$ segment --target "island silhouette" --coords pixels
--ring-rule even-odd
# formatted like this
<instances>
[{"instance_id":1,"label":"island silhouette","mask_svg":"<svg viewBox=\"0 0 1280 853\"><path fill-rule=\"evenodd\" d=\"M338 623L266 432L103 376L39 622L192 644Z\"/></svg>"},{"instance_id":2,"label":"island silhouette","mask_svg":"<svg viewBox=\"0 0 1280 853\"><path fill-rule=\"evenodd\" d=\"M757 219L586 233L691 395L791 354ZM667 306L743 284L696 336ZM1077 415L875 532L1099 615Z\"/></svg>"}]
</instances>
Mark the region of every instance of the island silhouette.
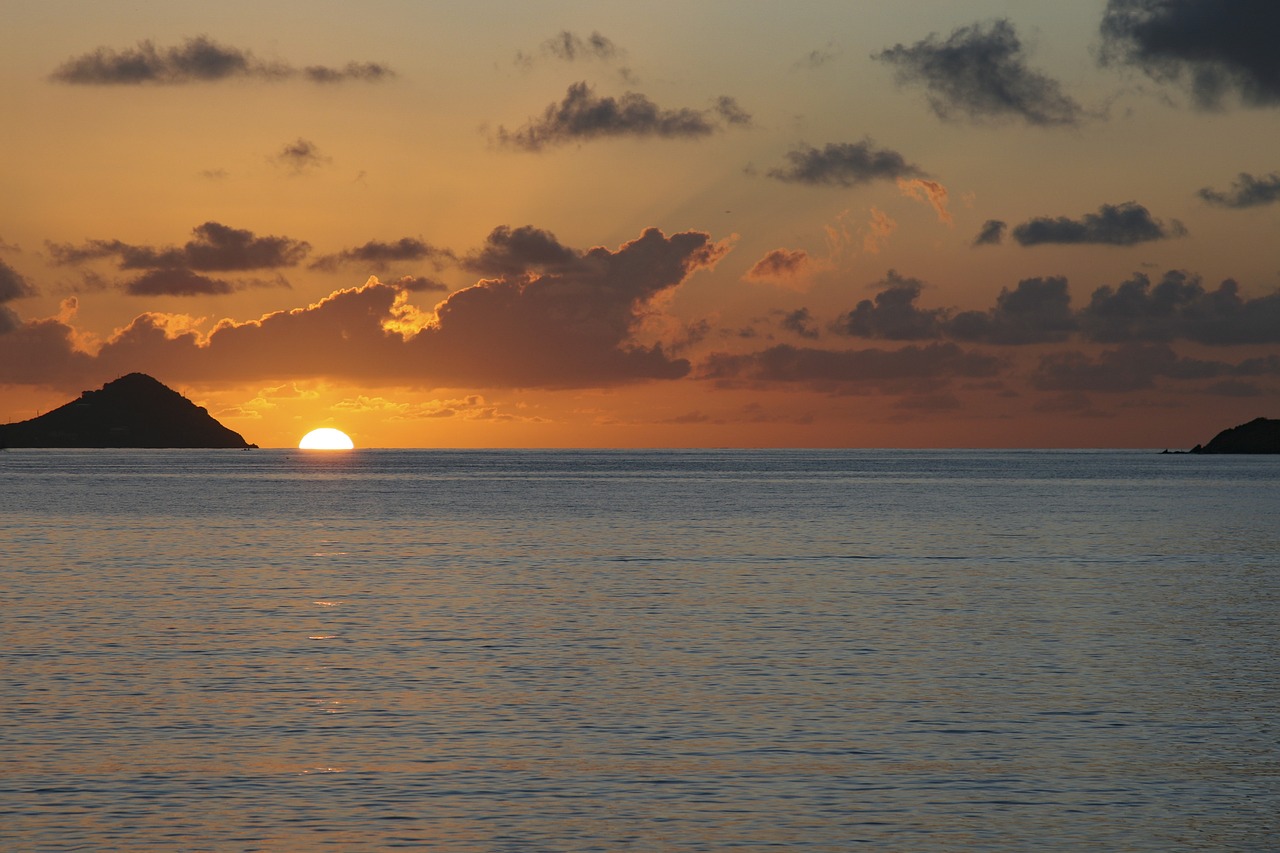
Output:
<instances>
[{"instance_id":1,"label":"island silhouette","mask_svg":"<svg viewBox=\"0 0 1280 853\"><path fill-rule=\"evenodd\" d=\"M249 443L238 433L224 426L202 408L147 374L131 373L106 384L98 391L84 391L79 399L30 420L0 426L0 448L221 448L248 449L258 447Z\"/></svg>"},{"instance_id":2,"label":"island silhouette","mask_svg":"<svg viewBox=\"0 0 1280 853\"><path fill-rule=\"evenodd\" d=\"M1280 419L1271 419L1259 417L1252 421L1221 431L1206 445L1197 445L1188 452L1199 454L1269 454L1280 453Z\"/></svg>"}]
</instances>

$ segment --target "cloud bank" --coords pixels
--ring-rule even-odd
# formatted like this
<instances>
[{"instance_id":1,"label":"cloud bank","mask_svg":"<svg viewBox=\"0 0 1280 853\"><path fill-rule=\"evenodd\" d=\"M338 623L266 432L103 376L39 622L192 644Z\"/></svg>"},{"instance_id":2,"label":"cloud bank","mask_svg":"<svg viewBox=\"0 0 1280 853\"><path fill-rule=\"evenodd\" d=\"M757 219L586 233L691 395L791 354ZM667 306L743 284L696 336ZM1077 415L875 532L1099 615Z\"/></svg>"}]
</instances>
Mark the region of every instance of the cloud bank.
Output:
<instances>
[{"instance_id":1,"label":"cloud bank","mask_svg":"<svg viewBox=\"0 0 1280 853\"><path fill-rule=\"evenodd\" d=\"M428 315L409 304L406 288L372 279L362 287L341 290L305 308L276 312L250 322L221 321L204 337L164 315L144 313L91 354L75 346L76 333L66 318L31 321L0 336L0 382L75 385L90 377L107 378L164 364L171 375L193 380L225 380L321 376L369 381L397 381L427 387L584 387L683 377L692 370L689 361L668 354L661 344L642 344L636 337L655 297L678 286L697 270L713 266L729 249L699 231L666 236L654 228L616 249L566 250L554 270L511 249L508 235L538 233L559 247L553 235L533 229L501 228L487 246L506 258L510 272L452 293Z\"/></svg>"}]
</instances>

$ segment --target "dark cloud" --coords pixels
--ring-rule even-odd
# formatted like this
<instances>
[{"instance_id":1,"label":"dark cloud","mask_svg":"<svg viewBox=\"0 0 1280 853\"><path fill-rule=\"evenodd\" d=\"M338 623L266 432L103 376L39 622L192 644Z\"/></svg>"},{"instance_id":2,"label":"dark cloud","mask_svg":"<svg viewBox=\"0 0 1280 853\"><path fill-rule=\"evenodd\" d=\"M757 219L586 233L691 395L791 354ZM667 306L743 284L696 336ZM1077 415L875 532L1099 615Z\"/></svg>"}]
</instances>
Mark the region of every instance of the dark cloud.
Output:
<instances>
[{"instance_id":1,"label":"dark cloud","mask_svg":"<svg viewBox=\"0 0 1280 853\"><path fill-rule=\"evenodd\" d=\"M998 245L1002 243L1007 226L1005 222L993 219L985 221L979 233L975 238L972 244L974 247L986 245Z\"/></svg>"},{"instance_id":2,"label":"dark cloud","mask_svg":"<svg viewBox=\"0 0 1280 853\"><path fill-rule=\"evenodd\" d=\"M0 335L6 334L15 330L21 326L21 321L17 314L4 303L28 296L35 295L36 290L24 277L5 262L0 259Z\"/></svg>"},{"instance_id":3,"label":"dark cloud","mask_svg":"<svg viewBox=\"0 0 1280 853\"><path fill-rule=\"evenodd\" d=\"M812 50L794 65L795 68L820 69L840 56L840 50L832 43L828 43L824 48Z\"/></svg>"},{"instance_id":4,"label":"dark cloud","mask_svg":"<svg viewBox=\"0 0 1280 853\"><path fill-rule=\"evenodd\" d=\"M1214 291L1206 291L1199 277L1183 271L1168 271L1154 287L1146 275L1139 274L1115 287L1103 286L1095 290L1088 305L1077 312L1072 306L1067 278L1060 276L1037 277L1020 280L1014 289L1003 288L991 309L958 312L951 308L922 308L916 305L925 283L890 270L874 298L860 301L854 309L841 315L831 328L842 335L889 340L926 340L947 338L961 342L1001 345L1029 345L1062 342L1075 335L1100 343L1190 341L1217 346L1280 343L1280 291L1254 298L1243 298L1235 280L1224 280Z\"/></svg>"},{"instance_id":5,"label":"dark cloud","mask_svg":"<svg viewBox=\"0 0 1280 853\"><path fill-rule=\"evenodd\" d=\"M923 346L910 345L899 350L831 350L778 345L757 353L742 355L719 353L712 355L703 366L703 376L711 379L801 383L823 385L859 383L875 384L916 380L933 380L957 377L985 377L995 375L1001 362L990 355L965 351L953 343L936 343Z\"/></svg>"},{"instance_id":6,"label":"dark cloud","mask_svg":"<svg viewBox=\"0 0 1280 853\"><path fill-rule=\"evenodd\" d=\"M806 339L816 339L819 335L817 328L812 325L812 317L808 309L803 307L793 311L784 313L780 322L782 328Z\"/></svg>"},{"instance_id":7,"label":"dark cloud","mask_svg":"<svg viewBox=\"0 0 1280 853\"><path fill-rule=\"evenodd\" d=\"M360 246L319 257L309 265L311 269L333 271L344 265L362 266L377 271L387 270L391 264L421 261L429 261L439 270L445 262L453 259L452 251L435 247L418 238L405 237L393 242L370 241Z\"/></svg>"},{"instance_id":8,"label":"dark cloud","mask_svg":"<svg viewBox=\"0 0 1280 853\"><path fill-rule=\"evenodd\" d=\"M28 282L25 277L5 262L0 259L0 303L28 296L35 295L36 291L33 285Z\"/></svg>"},{"instance_id":9,"label":"dark cloud","mask_svg":"<svg viewBox=\"0 0 1280 853\"><path fill-rule=\"evenodd\" d=\"M1003 288L994 308L986 312L970 311L957 314L946 323L946 334L959 340L1006 345L1033 344L1065 340L1078 326L1070 306L1067 278L1063 277L1022 279L1013 291Z\"/></svg>"},{"instance_id":10,"label":"dark cloud","mask_svg":"<svg viewBox=\"0 0 1280 853\"><path fill-rule=\"evenodd\" d=\"M349 81L368 82L377 82L395 76L395 72L386 65L379 63L366 63L350 62L340 68L332 68L324 66L308 66L302 70L302 75L311 82L331 84Z\"/></svg>"},{"instance_id":11,"label":"dark cloud","mask_svg":"<svg viewBox=\"0 0 1280 853\"><path fill-rule=\"evenodd\" d=\"M274 163L291 171L295 174L302 174L310 170L318 168L331 162L331 158L322 155L316 145L310 141L299 137L296 141L287 144L271 159Z\"/></svg>"},{"instance_id":12,"label":"dark cloud","mask_svg":"<svg viewBox=\"0 0 1280 853\"><path fill-rule=\"evenodd\" d=\"M126 293L137 296L180 296L223 295L233 292L236 288L226 281L201 275L188 269L158 269L149 271L128 282L124 287Z\"/></svg>"},{"instance_id":13,"label":"dark cloud","mask_svg":"<svg viewBox=\"0 0 1280 853\"><path fill-rule=\"evenodd\" d=\"M447 291L449 288L447 284L425 276L415 276L405 275L391 282L392 286L411 292L438 291Z\"/></svg>"},{"instance_id":14,"label":"dark cloud","mask_svg":"<svg viewBox=\"0 0 1280 853\"><path fill-rule=\"evenodd\" d=\"M1047 391L1123 393L1153 388L1160 379L1188 381L1240 377L1280 375L1280 355L1247 359L1236 364L1182 357L1165 344L1127 344L1116 349L1105 351L1095 358L1076 351L1060 352L1044 356L1032 376L1034 387Z\"/></svg>"},{"instance_id":15,"label":"dark cloud","mask_svg":"<svg viewBox=\"0 0 1280 853\"><path fill-rule=\"evenodd\" d=\"M221 321L203 341L195 332L171 331L160 315L144 314L105 344L95 357L73 351L73 329L63 321L33 322L0 337L0 382L76 383L165 365L169 375L187 380L231 380L317 376L406 383L429 387L583 387L682 377L690 371L689 361L671 356L660 344L641 344L635 337L655 297L677 286L696 270L715 264L727 249L700 232L684 232L667 237L654 228L615 250L597 248L575 253L577 260L560 271L489 279L449 295L430 318L409 304L407 290L372 279L362 287L339 291L306 308L277 312L249 322Z\"/></svg>"},{"instance_id":16,"label":"dark cloud","mask_svg":"<svg viewBox=\"0 0 1280 853\"><path fill-rule=\"evenodd\" d=\"M863 300L851 311L840 316L833 327L838 333L851 336L897 340L919 340L938 338L948 312L944 309L920 309L914 304L925 285L920 279L902 276L894 270L889 270L885 279L878 283L884 288L870 300Z\"/></svg>"},{"instance_id":17,"label":"dark cloud","mask_svg":"<svg viewBox=\"0 0 1280 853\"><path fill-rule=\"evenodd\" d=\"M877 180L895 180L899 178L920 177L926 175L919 167L909 163L897 152L887 149L877 149L869 138L857 143L829 143L821 150L804 145L786 154L788 165L770 170L767 175L780 181L819 185L849 187Z\"/></svg>"},{"instance_id":18,"label":"dark cloud","mask_svg":"<svg viewBox=\"0 0 1280 853\"><path fill-rule=\"evenodd\" d=\"M195 238L181 247L160 248L131 245L118 240L92 240L81 246L66 244L46 244L55 262L64 265L74 265L101 258L116 257L120 269L171 269L182 268L201 271L233 271L296 266L311 249L308 243L278 236L257 237L250 230L238 229L210 221L193 229Z\"/></svg>"},{"instance_id":19,"label":"dark cloud","mask_svg":"<svg viewBox=\"0 0 1280 853\"><path fill-rule=\"evenodd\" d=\"M721 96L716 99L714 108L717 114L730 126L750 127L753 121L752 116L740 107L735 98L728 96Z\"/></svg>"},{"instance_id":20,"label":"dark cloud","mask_svg":"<svg viewBox=\"0 0 1280 853\"><path fill-rule=\"evenodd\" d=\"M612 40L595 31L585 39L565 29L543 43L544 51L559 59L572 62L581 59L592 59L609 60L620 56L620 51Z\"/></svg>"},{"instance_id":21,"label":"dark cloud","mask_svg":"<svg viewBox=\"0 0 1280 853\"><path fill-rule=\"evenodd\" d=\"M1097 213L1086 213L1080 219L1039 217L1016 226L1012 232L1014 239L1023 246L1046 244L1094 244L1128 246L1146 242L1185 236L1187 232L1183 225L1175 219L1168 226L1161 220L1155 219L1143 205L1131 201L1118 205L1103 204Z\"/></svg>"},{"instance_id":22,"label":"dark cloud","mask_svg":"<svg viewBox=\"0 0 1280 853\"><path fill-rule=\"evenodd\" d=\"M727 249L700 232L686 232L666 237L656 229L650 229L615 252L599 247L580 253L574 262L557 262L545 274L508 276L454 292L437 307L438 327L429 337L419 336L432 353L430 363L471 376L476 382L501 381L517 385L571 385L630 381L648 378L676 378L689 372L688 361L670 358L660 345L642 346L632 339L653 297L679 284L697 269L715 264ZM528 228L526 233L546 234L548 245L560 246L551 234Z\"/></svg>"},{"instance_id":23,"label":"dark cloud","mask_svg":"<svg viewBox=\"0 0 1280 853\"><path fill-rule=\"evenodd\" d=\"M1084 112L1077 102L1062 92L1059 82L1027 67L1021 42L1009 20L1002 19L958 28L945 41L933 34L909 47L899 44L875 54L873 58L894 66L899 84L921 84L926 88L930 106L941 119L950 120L962 115L972 120L1018 117L1033 125L1045 126L1078 124Z\"/></svg>"},{"instance_id":24,"label":"dark cloud","mask_svg":"<svg viewBox=\"0 0 1280 853\"><path fill-rule=\"evenodd\" d=\"M548 106L540 117L530 119L522 128L512 131L499 127L496 140L503 145L532 151L576 141L613 137L701 138L721 129L720 119L736 125L750 122L750 116L740 110L732 98L722 97L712 110L660 108L644 94L629 92L618 98L597 95L586 82L570 84L563 100Z\"/></svg>"},{"instance_id":25,"label":"dark cloud","mask_svg":"<svg viewBox=\"0 0 1280 853\"><path fill-rule=\"evenodd\" d=\"M515 65L530 68L538 58L549 58L566 62L575 62L585 60L596 60L608 62L623 56L625 52L610 39L596 31L584 38L568 30L563 30L554 36L545 40L533 55L518 50L514 60Z\"/></svg>"},{"instance_id":26,"label":"dark cloud","mask_svg":"<svg viewBox=\"0 0 1280 853\"><path fill-rule=\"evenodd\" d=\"M1280 173L1273 173L1257 178L1242 171L1228 192L1222 192L1207 188L1199 190L1198 195L1206 201L1217 206L1238 209L1264 205L1280 202Z\"/></svg>"},{"instance_id":27,"label":"dark cloud","mask_svg":"<svg viewBox=\"0 0 1280 853\"><path fill-rule=\"evenodd\" d=\"M1253 299L1241 299L1237 282L1230 279L1222 281L1215 291L1206 291L1199 277L1182 271L1168 271L1154 288L1147 276L1141 273L1115 287L1103 286L1094 291L1089 304L1079 313L1081 325L1087 337L1100 342L1190 340L1213 345L1280 343L1280 291Z\"/></svg>"},{"instance_id":28,"label":"dark cloud","mask_svg":"<svg viewBox=\"0 0 1280 853\"><path fill-rule=\"evenodd\" d=\"M236 229L211 221L193 228L195 238L181 247L164 247L136 246L117 240L92 240L81 246L66 244L46 244L56 264L79 265L98 259L114 258L120 270L144 270L142 274L122 284L124 291L130 295L149 296L163 295L178 296L219 295L250 287L289 287L282 276L270 281L248 280L233 283L200 273L272 269L297 265L311 248L306 242L275 236L258 237L248 230Z\"/></svg>"},{"instance_id":29,"label":"dark cloud","mask_svg":"<svg viewBox=\"0 0 1280 853\"><path fill-rule=\"evenodd\" d=\"M1280 106L1280 52L1276 48L1280 33L1280 5L1272 0L1109 0L1100 27L1103 40L1102 61L1134 65L1158 81L1188 86L1198 107L1209 109L1222 106L1229 94L1235 93L1247 107Z\"/></svg>"},{"instance_id":30,"label":"dark cloud","mask_svg":"<svg viewBox=\"0 0 1280 853\"><path fill-rule=\"evenodd\" d=\"M71 84L94 85L182 84L241 78L265 80L282 80L299 76L315 82L330 83L352 80L375 82L395 75L388 67L375 63L351 63L340 69L312 66L300 71L286 63L261 61L247 51L219 44L205 35L187 39L178 47L159 48L150 40L140 41L136 47L118 51L104 47L66 61L50 75L53 81Z\"/></svg>"},{"instance_id":31,"label":"dark cloud","mask_svg":"<svg viewBox=\"0 0 1280 853\"><path fill-rule=\"evenodd\" d=\"M560 243L551 232L530 226L523 226L513 229L508 226L498 226L488 235L483 248L466 256L461 262L463 269L483 275L518 276L534 271L566 271L581 261L581 253Z\"/></svg>"}]
</instances>

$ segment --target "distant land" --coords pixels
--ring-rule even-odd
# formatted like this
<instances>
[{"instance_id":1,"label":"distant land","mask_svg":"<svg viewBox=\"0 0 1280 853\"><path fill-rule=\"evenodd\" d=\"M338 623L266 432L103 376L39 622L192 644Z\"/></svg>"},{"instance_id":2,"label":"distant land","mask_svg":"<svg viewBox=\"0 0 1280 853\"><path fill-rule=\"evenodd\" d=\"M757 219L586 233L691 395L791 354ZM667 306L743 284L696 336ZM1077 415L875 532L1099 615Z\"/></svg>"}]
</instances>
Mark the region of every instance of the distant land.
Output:
<instances>
[{"instance_id":1,"label":"distant land","mask_svg":"<svg viewBox=\"0 0 1280 853\"><path fill-rule=\"evenodd\" d=\"M30 420L0 426L0 448L257 448L236 432L222 425L204 409L145 373L131 373L108 383L96 391L84 391L79 399Z\"/></svg>"},{"instance_id":2,"label":"distant land","mask_svg":"<svg viewBox=\"0 0 1280 853\"><path fill-rule=\"evenodd\" d=\"M1197 454L1280 454L1280 419L1271 419L1260 417L1246 423L1221 431L1206 445L1197 445L1187 452Z\"/></svg>"}]
</instances>

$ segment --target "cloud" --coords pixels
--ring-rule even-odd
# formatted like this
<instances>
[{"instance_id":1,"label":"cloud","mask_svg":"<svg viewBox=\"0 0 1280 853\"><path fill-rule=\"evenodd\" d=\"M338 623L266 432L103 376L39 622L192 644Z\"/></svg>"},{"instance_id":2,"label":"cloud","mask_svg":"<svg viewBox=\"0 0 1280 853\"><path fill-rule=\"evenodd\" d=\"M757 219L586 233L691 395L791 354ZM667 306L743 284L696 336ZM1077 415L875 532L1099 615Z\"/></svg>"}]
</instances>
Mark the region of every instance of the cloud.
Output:
<instances>
[{"instance_id":1,"label":"cloud","mask_svg":"<svg viewBox=\"0 0 1280 853\"><path fill-rule=\"evenodd\" d=\"M55 82L82 85L125 85L156 84L171 85L219 81L238 78L277 81L298 77L319 83L334 83L349 80L376 82L395 75L389 67L376 63L350 63L339 69L311 65L301 71L285 63L260 61L248 51L222 45L203 35L187 39L178 47L159 48L150 40L139 41L136 47L118 51L104 47L66 61L49 76Z\"/></svg>"},{"instance_id":2,"label":"cloud","mask_svg":"<svg viewBox=\"0 0 1280 853\"><path fill-rule=\"evenodd\" d=\"M331 162L331 158L321 154L315 144L310 141L300 137L294 142L286 144L272 159L275 164L289 170L295 174L302 174L310 170L319 168Z\"/></svg>"},{"instance_id":3,"label":"cloud","mask_svg":"<svg viewBox=\"0 0 1280 853\"><path fill-rule=\"evenodd\" d=\"M188 327L165 324L161 315L144 314L116 333L93 355L79 351L74 344L75 331L64 318L30 322L0 338L0 382L70 384L164 366L168 375L185 380L244 380L319 377L411 384L421 387L594 387L685 376L690 370L689 361L671 356L660 344L642 344L636 337L656 298L678 286L697 270L713 266L729 248L698 231L666 235L650 229L614 251L601 247L573 252L575 260L554 272L520 274L485 280L448 295L423 322L422 312L408 302L409 292L373 278L362 287L337 291L314 304L245 322L221 321L204 337Z\"/></svg>"},{"instance_id":4,"label":"cloud","mask_svg":"<svg viewBox=\"0 0 1280 853\"><path fill-rule=\"evenodd\" d=\"M124 287L126 294L138 296L179 296L224 295L238 289L226 281L201 275L188 269L158 269L149 271L128 282Z\"/></svg>"},{"instance_id":5,"label":"cloud","mask_svg":"<svg viewBox=\"0 0 1280 853\"><path fill-rule=\"evenodd\" d=\"M391 264L418 261L429 261L439 270L445 262L453 259L452 251L435 247L419 238L405 237L393 242L370 241L360 246L321 256L310 264L309 268L332 272L344 265L362 266L377 271L385 271Z\"/></svg>"},{"instance_id":6,"label":"cloud","mask_svg":"<svg viewBox=\"0 0 1280 853\"><path fill-rule=\"evenodd\" d=\"M1002 243L1007 224L1003 221L991 219L986 221L972 243L974 247L986 245L998 245Z\"/></svg>"},{"instance_id":7,"label":"cloud","mask_svg":"<svg viewBox=\"0 0 1280 853\"><path fill-rule=\"evenodd\" d=\"M820 69L840 56L840 51L834 43L830 42L821 49L814 49L807 54L792 66L798 69Z\"/></svg>"},{"instance_id":8,"label":"cloud","mask_svg":"<svg viewBox=\"0 0 1280 853\"><path fill-rule=\"evenodd\" d=\"M881 248L887 243L888 239L896 230L898 226L897 222L882 211L872 206L869 210L870 217L863 230L863 250L868 254L878 254Z\"/></svg>"},{"instance_id":9,"label":"cloud","mask_svg":"<svg viewBox=\"0 0 1280 853\"><path fill-rule=\"evenodd\" d=\"M784 314L779 324L782 328L806 339L817 339L820 333L812 324L812 317L808 309L803 307Z\"/></svg>"},{"instance_id":10,"label":"cloud","mask_svg":"<svg viewBox=\"0 0 1280 853\"><path fill-rule=\"evenodd\" d=\"M0 259L0 303L36 294L36 288L29 283L25 277L4 261Z\"/></svg>"},{"instance_id":11,"label":"cloud","mask_svg":"<svg viewBox=\"0 0 1280 853\"><path fill-rule=\"evenodd\" d=\"M1240 377L1280 375L1280 356L1273 355L1249 359L1236 363L1195 359L1181 356L1165 344L1127 344L1116 349L1104 351L1096 359L1076 351L1054 353L1044 356L1032 376L1033 385L1039 389L1051 391L1123 393L1153 388L1160 379L1187 381Z\"/></svg>"},{"instance_id":12,"label":"cloud","mask_svg":"<svg viewBox=\"0 0 1280 853\"><path fill-rule=\"evenodd\" d=\"M719 96L715 101L714 110L729 126L750 127L753 123L752 116L743 109L733 97L727 96Z\"/></svg>"},{"instance_id":13,"label":"cloud","mask_svg":"<svg viewBox=\"0 0 1280 853\"><path fill-rule=\"evenodd\" d=\"M543 47L546 52L559 59L570 62L580 59L590 59L609 60L620 56L620 51L612 40L595 31L585 39L565 30L544 42Z\"/></svg>"},{"instance_id":14,"label":"cloud","mask_svg":"<svg viewBox=\"0 0 1280 853\"><path fill-rule=\"evenodd\" d=\"M1170 270L1154 288L1142 273L1116 287L1104 286L1095 290L1087 307L1073 311L1067 278L1058 276L1021 279L1014 289L1003 288L991 309L958 312L951 308L922 308L916 305L925 283L892 270L877 284L882 288L872 299L862 300L854 309L839 316L831 328L841 335L888 340L919 340L942 339L996 345L1030 345L1061 342L1075 336L1100 343L1189 341L1216 346L1280 343L1280 291L1250 299L1242 298L1235 280L1224 280L1215 291L1206 291L1197 275Z\"/></svg>"},{"instance_id":15,"label":"cloud","mask_svg":"<svg viewBox=\"0 0 1280 853\"><path fill-rule=\"evenodd\" d=\"M267 281L252 279L232 283L199 273L272 269L297 265L310 249L309 243L276 236L258 237L248 230L236 229L211 221L193 228L194 238L181 247L164 247L136 246L117 240L91 240L81 246L48 243L47 247L55 263L62 265L81 265L98 259L115 258L120 270L144 270L143 274L123 284L123 290L131 295L160 295L185 296L225 294L248 287L289 287L281 275Z\"/></svg>"},{"instance_id":16,"label":"cloud","mask_svg":"<svg viewBox=\"0 0 1280 853\"><path fill-rule=\"evenodd\" d=\"M823 186L851 187L877 180L923 177L924 173L918 166L909 163L897 152L887 149L876 149L872 140L868 138L858 143L829 143L820 149L803 145L785 154L787 166L769 170L768 176L786 182Z\"/></svg>"},{"instance_id":17,"label":"cloud","mask_svg":"<svg viewBox=\"0 0 1280 853\"><path fill-rule=\"evenodd\" d=\"M944 42L935 33L909 47L899 44L875 54L872 58L894 66L898 84L922 84L928 93L928 101L935 114L946 121L963 116L975 121L1015 117L1037 126L1074 125L1080 122L1084 112L1077 102L1062 92L1059 82L1027 67L1021 42L1012 24L1005 19L956 28Z\"/></svg>"},{"instance_id":18,"label":"cloud","mask_svg":"<svg viewBox=\"0 0 1280 853\"><path fill-rule=\"evenodd\" d=\"M565 271L581 261L581 253L560 243L551 232L530 226L523 226L513 229L506 225L495 228L488 236L483 248L466 256L461 262L463 269L483 275L518 276L533 271Z\"/></svg>"},{"instance_id":19,"label":"cloud","mask_svg":"<svg viewBox=\"0 0 1280 853\"><path fill-rule=\"evenodd\" d=\"M429 277L404 275L389 283L395 287L412 292L435 291L446 291L450 288L444 283Z\"/></svg>"},{"instance_id":20,"label":"cloud","mask_svg":"<svg viewBox=\"0 0 1280 853\"><path fill-rule=\"evenodd\" d=\"M1092 244L1128 246L1146 242L1185 236L1187 231L1178 220L1173 220L1167 227L1163 221L1153 218L1147 208L1135 202L1126 202L1119 205L1103 204L1097 213L1088 213L1075 220L1065 217L1037 217L1015 227L1012 232L1014 238L1020 245L1029 246L1044 244Z\"/></svg>"},{"instance_id":21,"label":"cloud","mask_svg":"<svg viewBox=\"0 0 1280 853\"><path fill-rule=\"evenodd\" d=\"M908 179L898 178L897 185L899 189L905 196L930 204L938 217L939 221L949 225L953 225L953 219L948 209L948 192L945 186L935 181L919 179Z\"/></svg>"},{"instance_id":22,"label":"cloud","mask_svg":"<svg viewBox=\"0 0 1280 853\"><path fill-rule=\"evenodd\" d=\"M536 54L528 54L522 50L517 52L513 63L526 69L531 67L538 56L566 62L574 62L586 60L595 60L608 62L622 57L625 53L612 40L596 31L584 38L568 30L563 30L542 42Z\"/></svg>"},{"instance_id":23,"label":"cloud","mask_svg":"<svg viewBox=\"0 0 1280 853\"><path fill-rule=\"evenodd\" d=\"M794 285L807 279L813 267L813 262L806 251L778 248L768 252L747 271L745 279L751 281L771 281Z\"/></svg>"},{"instance_id":24,"label":"cloud","mask_svg":"<svg viewBox=\"0 0 1280 853\"><path fill-rule=\"evenodd\" d=\"M1210 188L1204 188L1198 191L1199 197L1211 204L1222 207L1240 209L1270 204L1280 202L1280 173L1273 173L1257 178L1247 173L1241 172L1229 191L1224 193Z\"/></svg>"},{"instance_id":25,"label":"cloud","mask_svg":"<svg viewBox=\"0 0 1280 853\"><path fill-rule=\"evenodd\" d=\"M1033 344L1065 340L1078 326L1070 306L1067 278L1063 277L1046 277L1022 279L1013 291L1003 288L993 308L985 312L970 311L958 313L945 324L946 335L959 340L1005 345Z\"/></svg>"},{"instance_id":26,"label":"cloud","mask_svg":"<svg viewBox=\"0 0 1280 853\"><path fill-rule=\"evenodd\" d=\"M300 262L311 249L308 243L278 236L257 237L248 229L235 229L212 220L192 229L196 237L181 247L158 248L132 245L116 240L92 240L80 247L64 244L46 244L55 262L64 265L74 265L100 258L117 257L120 269L185 268L204 271L246 270L294 266Z\"/></svg>"},{"instance_id":27,"label":"cloud","mask_svg":"<svg viewBox=\"0 0 1280 853\"><path fill-rule=\"evenodd\" d=\"M1109 0L1100 25L1103 42L1102 62L1134 65L1157 81L1187 86L1197 106L1203 109L1220 108L1233 92L1248 107L1271 107L1280 105L1280 54L1275 47L1280 28L1280 6L1271 0Z\"/></svg>"},{"instance_id":28,"label":"cloud","mask_svg":"<svg viewBox=\"0 0 1280 853\"><path fill-rule=\"evenodd\" d=\"M512 131L499 127L496 140L502 145L532 151L577 141L614 137L701 138L722 129L717 116L732 125L750 124L750 116L741 110L732 98L721 97L712 110L660 108L644 94L629 92L618 98L597 95L586 81L570 84L562 102L550 104L539 118L531 118L522 128Z\"/></svg>"},{"instance_id":29,"label":"cloud","mask_svg":"<svg viewBox=\"0 0 1280 853\"><path fill-rule=\"evenodd\" d=\"M21 327L21 321L17 314L4 303L28 296L35 295L36 290L24 277L5 262L0 259L0 336Z\"/></svg>"},{"instance_id":30,"label":"cloud","mask_svg":"<svg viewBox=\"0 0 1280 853\"><path fill-rule=\"evenodd\" d=\"M633 341L650 303L658 295L674 287L698 269L714 265L729 249L700 232L685 232L667 237L652 227L614 253L602 247L575 253L573 261L553 257L546 273L509 275L452 293L436 310L439 325L434 334L423 338L434 354L432 362L479 382L500 380L517 385L575 385L685 376L689 369L688 361L670 358L658 343L647 347ZM524 232L545 235L547 246L562 246L552 235L529 228ZM514 234L520 231L495 229L496 234Z\"/></svg>"},{"instance_id":31,"label":"cloud","mask_svg":"<svg viewBox=\"0 0 1280 853\"><path fill-rule=\"evenodd\" d=\"M1223 280L1215 291L1206 291L1199 277L1183 271L1168 271L1153 288L1147 275L1141 273L1115 287L1103 286L1095 290L1088 305L1080 313L1080 321L1087 338L1108 343L1128 341L1167 341L1181 338L1213 345L1280 343L1280 291L1253 299L1241 299L1237 282L1231 279Z\"/></svg>"},{"instance_id":32,"label":"cloud","mask_svg":"<svg viewBox=\"0 0 1280 853\"><path fill-rule=\"evenodd\" d=\"M332 68L324 66L307 66L301 72L304 77L312 82L330 84L352 81L367 82L377 82L395 76L395 72L385 64L371 62L367 63L350 62L341 68Z\"/></svg>"},{"instance_id":33,"label":"cloud","mask_svg":"<svg viewBox=\"0 0 1280 853\"><path fill-rule=\"evenodd\" d=\"M842 335L893 340L914 340L933 339L940 336L942 325L948 313L945 309L920 309L914 304L925 285L921 280L903 276L890 268L885 279L877 283L884 288L870 300L861 300L854 309L840 316L832 328Z\"/></svg>"},{"instance_id":34,"label":"cloud","mask_svg":"<svg viewBox=\"0 0 1280 853\"><path fill-rule=\"evenodd\" d=\"M709 357L701 371L703 378L771 383L800 383L824 386L868 383L874 385L907 381L935 380L956 377L985 377L995 375L1000 365L1000 360L985 354L964 351L954 343L937 343L924 346L910 345L898 350L831 350L778 345L757 353L742 355L716 353Z\"/></svg>"}]
</instances>

